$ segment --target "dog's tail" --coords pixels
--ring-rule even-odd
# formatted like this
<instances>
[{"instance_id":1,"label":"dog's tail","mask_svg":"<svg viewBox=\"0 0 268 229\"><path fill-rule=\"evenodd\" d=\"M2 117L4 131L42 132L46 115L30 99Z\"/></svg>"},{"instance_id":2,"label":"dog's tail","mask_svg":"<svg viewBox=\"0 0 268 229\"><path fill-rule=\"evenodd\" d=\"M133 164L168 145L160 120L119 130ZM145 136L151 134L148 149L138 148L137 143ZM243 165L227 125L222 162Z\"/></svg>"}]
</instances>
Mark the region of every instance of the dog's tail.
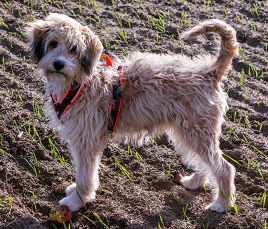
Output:
<instances>
[{"instance_id":1,"label":"dog's tail","mask_svg":"<svg viewBox=\"0 0 268 229\"><path fill-rule=\"evenodd\" d=\"M231 62L233 57L238 55L238 45L236 37L236 32L231 26L220 20L214 19L208 20L203 22L182 34L181 38L186 39L193 39L203 34L210 33L216 33L220 35L221 39L221 48L215 61L213 61L209 71L210 74L217 79L218 82L222 81L225 75L227 74L231 67Z\"/></svg>"}]
</instances>

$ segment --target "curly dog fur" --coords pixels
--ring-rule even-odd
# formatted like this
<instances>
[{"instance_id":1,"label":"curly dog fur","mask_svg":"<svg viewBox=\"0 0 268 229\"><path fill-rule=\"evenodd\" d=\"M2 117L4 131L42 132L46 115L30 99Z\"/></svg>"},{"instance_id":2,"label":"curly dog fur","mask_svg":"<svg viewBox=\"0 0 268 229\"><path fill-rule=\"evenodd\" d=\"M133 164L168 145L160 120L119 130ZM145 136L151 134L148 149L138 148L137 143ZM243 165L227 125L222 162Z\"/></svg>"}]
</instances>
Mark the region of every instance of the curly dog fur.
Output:
<instances>
[{"instance_id":1,"label":"curly dog fur","mask_svg":"<svg viewBox=\"0 0 268 229\"><path fill-rule=\"evenodd\" d=\"M138 52L122 60L115 58L114 67L122 66L124 71L122 89L123 104L118 124L113 134L113 140L123 140L131 143L142 144L149 138L166 133L181 156L184 162L195 169L195 174L181 178L182 185L189 189L195 189L202 186L209 181L213 187L213 202L207 207L214 211L222 212L233 206L235 199L235 187L234 182L235 168L223 158L219 145L219 140L224 113L227 106L225 93L222 88L222 81L230 69L232 59L237 53L238 44L236 40L236 33L232 27L219 20L209 20L199 24L185 33L181 37L191 39L203 34L212 32L221 35L221 45L219 53L215 56L208 55L192 58L182 55L162 55ZM72 211L76 211L83 206L80 197L86 202L94 199L99 185L98 173L99 165L103 151L111 137L107 130L107 126L110 118L108 110L113 101L113 85L118 79L118 72L99 60L103 51L103 47L98 37L87 27L64 15L56 14L50 14L46 19L31 23L28 29L29 49L47 80L46 93L47 97L46 110L52 127L57 129L69 145L76 168L76 181L66 189L67 196L58 203L68 205ZM81 94L68 112L58 119L49 95L51 91L59 98L72 82L85 83Z\"/></svg>"}]
</instances>

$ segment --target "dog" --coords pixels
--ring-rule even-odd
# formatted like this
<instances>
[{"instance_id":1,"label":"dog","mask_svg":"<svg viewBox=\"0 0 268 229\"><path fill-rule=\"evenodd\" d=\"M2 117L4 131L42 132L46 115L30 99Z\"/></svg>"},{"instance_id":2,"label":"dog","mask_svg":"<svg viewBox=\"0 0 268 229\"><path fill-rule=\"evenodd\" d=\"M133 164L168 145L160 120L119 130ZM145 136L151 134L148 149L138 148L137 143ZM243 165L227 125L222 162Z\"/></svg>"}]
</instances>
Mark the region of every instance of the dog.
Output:
<instances>
[{"instance_id":1,"label":"dog","mask_svg":"<svg viewBox=\"0 0 268 229\"><path fill-rule=\"evenodd\" d=\"M221 38L220 50L217 55L196 56L192 58L184 55L175 55L144 53L136 52L124 59L116 57L112 60L104 55L106 62L101 60L103 49L100 39L88 27L65 15L51 13L46 19L31 22L27 30L29 40L28 44L30 54L47 80L46 93L47 100L45 107L52 127L58 130L62 137L68 142L75 165L76 171L75 182L66 188L66 197L59 201L59 204L66 204L73 211L77 211L87 202L94 199L99 185L98 171L102 153L110 140L122 141L140 145L144 143L151 137L155 137L164 133L167 135L184 162L196 171L191 175L182 177L180 182L185 188L193 190L203 186L209 182L213 189L213 200L206 208L219 212L224 212L234 205L235 199L235 168L223 158L219 145L219 140L227 104L222 82L231 68L232 59L238 54L238 45L235 30L224 22L214 19L202 22L182 35L182 39L192 39L207 33L217 33Z\"/></svg>"}]
</instances>

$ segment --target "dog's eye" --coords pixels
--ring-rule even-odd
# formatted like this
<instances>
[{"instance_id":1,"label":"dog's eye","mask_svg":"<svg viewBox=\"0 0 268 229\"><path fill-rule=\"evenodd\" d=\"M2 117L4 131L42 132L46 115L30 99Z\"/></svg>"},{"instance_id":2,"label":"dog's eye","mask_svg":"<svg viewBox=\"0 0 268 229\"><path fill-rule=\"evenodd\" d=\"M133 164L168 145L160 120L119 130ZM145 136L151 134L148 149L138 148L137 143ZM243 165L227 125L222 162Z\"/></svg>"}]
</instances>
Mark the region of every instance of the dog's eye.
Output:
<instances>
[{"instance_id":1,"label":"dog's eye","mask_svg":"<svg viewBox=\"0 0 268 229\"><path fill-rule=\"evenodd\" d=\"M72 52L72 53L77 51L77 46L75 45L70 48L70 52Z\"/></svg>"},{"instance_id":2,"label":"dog's eye","mask_svg":"<svg viewBox=\"0 0 268 229\"><path fill-rule=\"evenodd\" d=\"M57 47L58 43L57 41L53 41L51 42L50 42L49 46L53 49Z\"/></svg>"}]
</instances>

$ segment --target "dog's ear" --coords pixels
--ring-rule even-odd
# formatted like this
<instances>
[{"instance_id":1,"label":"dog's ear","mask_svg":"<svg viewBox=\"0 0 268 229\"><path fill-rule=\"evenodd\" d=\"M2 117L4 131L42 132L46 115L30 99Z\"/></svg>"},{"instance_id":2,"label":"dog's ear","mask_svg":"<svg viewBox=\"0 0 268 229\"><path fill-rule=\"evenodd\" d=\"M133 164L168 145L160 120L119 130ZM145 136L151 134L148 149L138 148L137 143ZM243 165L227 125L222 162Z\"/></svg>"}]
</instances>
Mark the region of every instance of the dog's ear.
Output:
<instances>
[{"instance_id":1,"label":"dog's ear","mask_svg":"<svg viewBox=\"0 0 268 229\"><path fill-rule=\"evenodd\" d=\"M50 27L47 23L33 22L35 23L31 23L27 30L29 40L28 45L29 46L28 50L32 56L37 62L37 63L41 60L44 55L45 51L45 41L47 36L50 29Z\"/></svg>"},{"instance_id":2,"label":"dog's ear","mask_svg":"<svg viewBox=\"0 0 268 229\"><path fill-rule=\"evenodd\" d=\"M86 48L82 56L81 57L81 64L86 74L92 74L95 66L96 66L98 61L99 61L103 48L102 44L97 35L93 34L93 32L86 27L83 27L83 33L85 37L85 42Z\"/></svg>"}]
</instances>

